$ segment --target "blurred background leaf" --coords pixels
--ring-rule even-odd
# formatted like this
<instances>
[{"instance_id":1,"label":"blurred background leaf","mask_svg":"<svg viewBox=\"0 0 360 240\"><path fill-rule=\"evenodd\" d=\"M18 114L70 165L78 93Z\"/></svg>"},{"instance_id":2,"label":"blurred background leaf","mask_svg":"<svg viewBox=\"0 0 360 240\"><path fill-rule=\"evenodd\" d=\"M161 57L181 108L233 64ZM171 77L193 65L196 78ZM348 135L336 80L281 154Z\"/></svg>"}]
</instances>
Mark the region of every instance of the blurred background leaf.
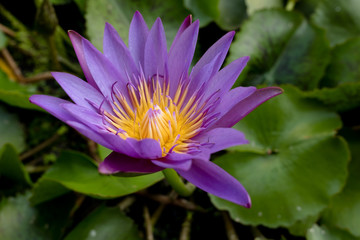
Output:
<instances>
[{"instance_id":1,"label":"blurred background leaf","mask_svg":"<svg viewBox=\"0 0 360 240\"><path fill-rule=\"evenodd\" d=\"M25 149L25 137L22 125L21 124L18 119L17 115L13 113L9 113L6 109L0 106L0 131L1 135L0 142L0 148L1 148L7 143L12 144L18 153Z\"/></svg>"},{"instance_id":2,"label":"blurred background leaf","mask_svg":"<svg viewBox=\"0 0 360 240\"><path fill-rule=\"evenodd\" d=\"M104 28L104 23L108 22L116 28L123 40L127 43L128 39L128 30L133 14L136 10L140 11L149 27L150 28L158 16L161 17L162 22L163 22L166 34L168 47L170 45L177 32L178 28L184 19L189 13L183 6L181 0L166 1L156 0L133 1L129 0L103 0L105 1L87 0L87 6L86 19L87 33L91 41L98 49L102 49L102 40Z\"/></svg>"},{"instance_id":3,"label":"blurred background leaf","mask_svg":"<svg viewBox=\"0 0 360 240\"><path fill-rule=\"evenodd\" d=\"M270 85L287 83L295 85L305 90L313 89L317 87L319 82L330 59L330 50L325 37L324 31L316 27L309 23L298 13L281 10L264 10L254 13L248 21L244 23L240 32L235 36L235 40L231 46L230 51L231 54L227 61L227 64L241 56L250 56L250 60L248 66L240 76L238 84L245 85L252 85L265 84Z\"/></svg>"},{"instance_id":4,"label":"blurred background leaf","mask_svg":"<svg viewBox=\"0 0 360 240\"><path fill-rule=\"evenodd\" d=\"M360 35L360 17L358 13L358 9L360 9L360 2L356 0L350 0L346 1L338 0L321 0L312 17L313 21L319 26L325 29L328 38L330 41L332 47L349 39Z\"/></svg>"},{"instance_id":5,"label":"blurred background leaf","mask_svg":"<svg viewBox=\"0 0 360 240\"><path fill-rule=\"evenodd\" d=\"M111 208L103 206L100 206L91 213L74 228L65 238L65 240L76 240L80 239L89 240L106 240L110 239L117 240L139 240L141 239L138 233L137 228L133 221L122 213L119 208L115 207Z\"/></svg>"}]
</instances>

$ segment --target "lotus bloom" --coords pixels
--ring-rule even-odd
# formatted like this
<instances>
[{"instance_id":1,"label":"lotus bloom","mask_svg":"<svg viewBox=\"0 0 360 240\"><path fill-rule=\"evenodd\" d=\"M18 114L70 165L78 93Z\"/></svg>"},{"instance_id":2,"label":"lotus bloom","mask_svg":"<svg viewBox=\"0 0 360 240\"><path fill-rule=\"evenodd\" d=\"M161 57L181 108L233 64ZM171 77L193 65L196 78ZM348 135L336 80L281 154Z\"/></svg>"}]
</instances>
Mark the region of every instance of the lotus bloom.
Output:
<instances>
[{"instance_id":1,"label":"lotus bloom","mask_svg":"<svg viewBox=\"0 0 360 240\"><path fill-rule=\"evenodd\" d=\"M194 54L199 28L199 21L192 22L191 16L187 17L180 27L168 52L163 24L158 17L150 31L141 15L136 11L130 24L128 47L110 24L106 24L103 41L103 54L88 41L73 31L68 32L87 82L67 73L53 72L53 76L69 96L74 103L56 97L41 95L35 95L30 98L31 102L41 107L89 138L113 151L99 166L99 171L104 174L127 173L151 173L171 168L184 178L202 190L246 207L251 207L250 198L243 186L234 178L218 166L210 161L210 154L232 146L247 143L243 132L230 128L260 104L282 92L280 88L272 87L260 89L253 87L239 87L230 90L250 57L239 58L220 70L235 32L228 33L210 47L189 73L189 68Z\"/></svg>"}]
</instances>

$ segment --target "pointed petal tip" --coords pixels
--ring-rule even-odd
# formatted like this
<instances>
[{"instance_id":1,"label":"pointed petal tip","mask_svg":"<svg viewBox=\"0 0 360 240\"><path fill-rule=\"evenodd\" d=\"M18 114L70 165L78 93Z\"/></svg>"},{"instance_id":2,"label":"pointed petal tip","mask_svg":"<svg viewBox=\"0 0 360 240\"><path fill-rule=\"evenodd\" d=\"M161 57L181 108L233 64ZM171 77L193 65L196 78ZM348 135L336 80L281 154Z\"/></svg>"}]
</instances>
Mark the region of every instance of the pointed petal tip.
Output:
<instances>
[{"instance_id":1,"label":"pointed petal tip","mask_svg":"<svg viewBox=\"0 0 360 240\"><path fill-rule=\"evenodd\" d=\"M183 24L186 24L187 27L191 25L192 23L192 14L190 14L184 19Z\"/></svg>"},{"instance_id":2,"label":"pointed petal tip","mask_svg":"<svg viewBox=\"0 0 360 240\"><path fill-rule=\"evenodd\" d=\"M44 103L44 98L50 97L52 98L56 98L54 97L40 94L36 94L29 97L29 102L33 104L37 105L41 107L40 105L43 101Z\"/></svg>"},{"instance_id":3,"label":"pointed petal tip","mask_svg":"<svg viewBox=\"0 0 360 240\"><path fill-rule=\"evenodd\" d=\"M274 97L283 93L284 91L285 90L280 87L274 86L269 86L271 87L267 87L259 89L257 90L266 91L272 91L273 93L273 97Z\"/></svg>"},{"instance_id":4,"label":"pointed petal tip","mask_svg":"<svg viewBox=\"0 0 360 240\"><path fill-rule=\"evenodd\" d=\"M108 166L110 165L105 161L104 161L100 163L98 167L98 172L101 174L108 175L115 174L121 171L118 171Z\"/></svg>"},{"instance_id":5,"label":"pointed petal tip","mask_svg":"<svg viewBox=\"0 0 360 240\"><path fill-rule=\"evenodd\" d=\"M104 174L110 174L114 172L110 171L111 170L107 168L106 164L104 164L104 161L100 163L98 167L98 169L99 173Z\"/></svg>"},{"instance_id":6,"label":"pointed petal tip","mask_svg":"<svg viewBox=\"0 0 360 240\"><path fill-rule=\"evenodd\" d=\"M113 26L108 22L105 22L105 30L111 27Z\"/></svg>"},{"instance_id":7,"label":"pointed petal tip","mask_svg":"<svg viewBox=\"0 0 360 240\"><path fill-rule=\"evenodd\" d=\"M37 104L35 103L36 101L36 99L38 95L33 95L29 97L29 102L33 104Z\"/></svg>"},{"instance_id":8,"label":"pointed petal tip","mask_svg":"<svg viewBox=\"0 0 360 240\"><path fill-rule=\"evenodd\" d=\"M136 10L133 16L132 21L133 22L141 22L145 24L146 25L145 21L141 13L137 10L137 12Z\"/></svg>"},{"instance_id":9,"label":"pointed petal tip","mask_svg":"<svg viewBox=\"0 0 360 240\"><path fill-rule=\"evenodd\" d=\"M157 17L154 23L154 25L157 24L161 26L163 25L162 22L161 18L159 17Z\"/></svg>"},{"instance_id":10,"label":"pointed petal tip","mask_svg":"<svg viewBox=\"0 0 360 240\"><path fill-rule=\"evenodd\" d=\"M232 41L234 37L236 32L235 31L232 31L228 32L222 37L229 38L230 42Z\"/></svg>"},{"instance_id":11,"label":"pointed petal tip","mask_svg":"<svg viewBox=\"0 0 360 240\"><path fill-rule=\"evenodd\" d=\"M248 201L244 206L244 207L249 208L251 208L252 204L250 196L248 194Z\"/></svg>"},{"instance_id":12,"label":"pointed petal tip","mask_svg":"<svg viewBox=\"0 0 360 240\"><path fill-rule=\"evenodd\" d=\"M250 57L251 56L245 56L240 59L242 59L247 62L249 61Z\"/></svg>"},{"instance_id":13,"label":"pointed petal tip","mask_svg":"<svg viewBox=\"0 0 360 240\"><path fill-rule=\"evenodd\" d=\"M71 38L74 37L81 37L82 39L82 36L80 34L73 30L68 30L67 32L69 37Z\"/></svg>"}]
</instances>

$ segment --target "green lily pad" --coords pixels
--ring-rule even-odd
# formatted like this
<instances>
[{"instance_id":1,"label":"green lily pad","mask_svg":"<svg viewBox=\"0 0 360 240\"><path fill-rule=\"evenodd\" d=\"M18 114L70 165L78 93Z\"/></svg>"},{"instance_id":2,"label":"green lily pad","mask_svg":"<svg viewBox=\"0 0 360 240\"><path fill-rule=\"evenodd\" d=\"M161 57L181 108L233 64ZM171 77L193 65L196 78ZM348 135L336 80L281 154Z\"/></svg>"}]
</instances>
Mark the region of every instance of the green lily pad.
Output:
<instances>
[{"instance_id":1,"label":"green lily pad","mask_svg":"<svg viewBox=\"0 0 360 240\"><path fill-rule=\"evenodd\" d=\"M360 18L359 14L360 6L360 2L356 0L350 0L346 1L338 0L323 0L319 2L319 3L317 8L312 16L312 20L319 26L325 29L328 40L329 39L332 46L343 42L353 37L360 35Z\"/></svg>"},{"instance_id":2,"label":"green lily pad","mask_svg":"<svg viewBox=\"0 0 360 240\"><path fill-rule=\"evenodd\" d=\"M214 161L240 181L248 191L252 200L252 207L248 209L211 195L211 199L217 208L228 210L234 220L244 224L263 225L270 227L277 227L281 226L288 227L299 221L320 213L329 204L330 198L340 191L345 183L347 175L347 165L350 157L346 142L340 137L334 136L337 129L341 127L341 120L335 113L325 109L313 102L306 99L301 95L300 91L293 87L284 87L285 93L263 104L234 127L244 132L251 144L233 148L237 150L224 155Z\"/></svg>"},{"instance_id":3,"label":"green lily pad","mask_svg":"<svg viewBox=\"0 0 360 240\"><path fill-rule=\"evenodd\" d=\"M360 106L360 57L357 53L360 46L360 37L356 37L336 46L335 46L332 52L332 58L325 75L321 82L323 88L308 92L307 95L311 98L318 99L331 108L337 111L345 111Z\"/></svg>"},{"instance_id":4,"label":"green lily pad","mask_svg":"<svg viewBox=\"0 0 360 240\"><path fill-rule=\"evenodd\" d=\"M245 0L219 0L218 5L218 15L215 21L220 28L227 31L231 30L235 30L239 28L243 21L247 16L246 11L246 7Z\"/></svg>"},{"instance_id":5,"label":"green lily pad","mask_svg":"<svg viewBox=\"0 0 360 240\"><path fill-rule=\"evenodd\" d=\"M309 240L359 240L359 238L357 238L346 232L339 229L334 228L330 228L324 225L320 226L319 226L315 224L315 225L311 227L308 231L306 235L306 239Z\"/></svg>"},{"instance_id":6,"label":"green lily pad","mask_svg":"<svg viewBox=\"0 0 360 240\"><path fill-rule=\"evenodd\" d=\"M360 57L357 52L360 48L360 37L356 37L334 47L332 51L332 57L323 80L322 81L322 86L329 87L335 87L343 83L360 82L360 71L359 67L360 63Z\"/></svg>"},{"instance_id":7,"label":"green lily pad","mask_svg":"<svg viewBox=\"0 0 360 240\"><path fill-rule=\"evenodd\" d=\"M250 61L238 80L238 85L252 85L265 84L269 85L290 83L306 90L313 89L317 87L320 80L323 75L330 58L330 49L324 31L310 23L301 15L295 12L290 12L280 9L267 10L257 11L243 24L240 32L236 34L235 39L230 48L230 55L226 62L229 63L238 58L244 56L250 56Z\"/></svg>"},{"instance_id":8,"label":"green lily pad","mask_svg":"<svg viewBox=\"0 0 360 240\"><path fill-rule=\"evenodd\" d=\"M12 106L20 107L22 108L39 110L41 109L37 106L29 102L29 97L35 93L35 89L31 86L25 86L17 83L10 80L6 74L0 69L0 101L2 101Z\"/></svg>"},{"instance_id":9,"label":"green lily pad","mask_svg":"<svg viewBox=\"0 0 360 240\"><path fill-rule=\"evenodd\" d=\"M315 215L311 215L308 217L302 220L295 222L296 223L289 227L287 227L287 228L292 235L297 236L306 236L307 233L310 228L317 222L319 218L319 214Z\"/></svg>"},{"instance_id":10,"label":"green lily pad","mask_svg":"<svg viewBox=\"0 0 360 240\"><path fill-rule=\"evenodd\" d=\"M74 191L78 192L99 198L114 198L130 194L150 186L161 180L163 176L161 172L135 177L128 178L124 177L118 177L107 175L103 175L99 173L96 165L88 156L75 152L65 151L60 156L55 163L42 177L40 181L44 180L57 182Z\"/></svg>"},{"instance_id":11,"label":"green lily pad","mask_svg":"<svg viewBox=\"0 0 360 240\"><path fill-rule=\"evenodd\" d=\"M211 22L218 17L219 14L217 6L219 2L219 0L209 0L211 1L205 0L184 0L184 6L192 12L193 14L194 19L199 19L200 21L200 27L203 27L207 25Z\"/></svg>"},{"instance_id":12,"label":"green lily pad","mask_svg":"<svg viewBox=\"0 0 360 240\"><path fill-rule=\"evenodd\" d=\"M245 0L209 0L211 1L203 0L183 0L185 7L193 13L193 19L200 19L200 27L203 27L207 25L211 22L216 22L219 27L225 30L233 30L238 29L240 25L246 16L246 9Z\"/></svg>"},{"instance_id":13,"label":"green lily pad","mask_svg":"<svg viewBox=\"0 0 360 240\"><path fill-rule=\"evenodd\" d=\"M295 6L295 10L300 12L304 14L307 18L311 18L309 17L314 13L316 8L318 5L319 1L309 0L300 0L302 1L297 1Z\"/></svg>"},{"instance_id":14,"label":"green lily pad","mask_svg":"<svg viewBox=\"0 0 360 240\"><path fill-rule=\"evenodd\" d=\"M104 146L98 144L97 147L100 158L103 160L113 151L109 149L104 147Z\"/></svg>"},{"instance_id":15,"label":"green lily pad","mask_svg":"<svg viewBox=\"0 0 360 240\"><path fill-rule=\"evenodd\" d=\"M273 8L282 8L283 4L281 0L245 0L247 7L247 12L249 16L253 14L255 12L262 9Z\"/></svg>"},{"instance_id":16,"label":"green lily pad","mask_svg":"<svg viewBox=\"0 0 360 240\"><path fill-rule=\"evenodd\" d=\"M110 208L103 206L101 206L95 210L91 213L82 221L66 236L65 240L76 240L80 239L85 240L106 240L110 239L117 240L121 240L125 239L130 240L141 240L137 228L133 221L129 218L116 207L114 208Z\"/></svg>"},{"instance_id":17,"label":"green lily pad","mask_svg":"<svg viewBox=\"0 0 360 240\"><path fill-rule=\"evenodd\" d=\"M306 96L311 99L315 99L320 101L329 108L335 111L339 111L340 112L350 110L355 108L360 105L360 82L355 83L344 83L334 88L329 88L325 87L320 89L316 89L312 91L306 92Z\"/></svg>"},{"instance_id":18,"label":"green lily pad","mask_svg":"<svg viewBox=\"0 0 360 240\"><path fill-rule=\"evenodd\" d=\"M0 106L0 131L1 135L0 140L0 148L2 148L6 143L12 144L15 148L17 152L21 152L25 147L25 138L23 130L21 125L16 115L10 113Z\"/></svg>"},{"instance_id":19,"label":"green lily pad","mask_svg":"<svg viewBox=\"0 0 360 240\"><path fill-rule=\"evenodd\" d=\"M65 226L68 221L69 213L74 203L74 197L70 196L65 196L49 203L38 206L36 208L31 206L28 200L30 193L8 198L3 198L0 204L0 239L28 240L31 239L42 240L53 239L55 240L60 239Z\"/></svg>"},{"instance_id":20,"label":"green lily pad","mask_svg":"<svg viewBox=\"0 0 360 240\"><path fill-rule=\"evenodd\" d=\"M127 42L128 36L128 31L132 17L136 10L140 11L149 27L151 26L157 17L161 17L163 23L165 28L168 46L170 45L177 32L179 27L184 19L189 13L184 7L181 0L170 1L154 0L137 1L125 0L107 0L103 1L91 0L87 0L86 24L87 34L90 38L92 43L99 49L102 49L102 41L105 24L103 23L108 22L115 27L124 41Z\"/></svg>"},{"instance_id":21,"label":"green lily pad","mask_svg":"<svg viewBox=\"0 0 360 240\"><path fill-rule=\"evenodd\" d=\"M6 143L0 151L0 177L6 177L6 178L18 183L25 185L32 185L32 182L29 175L25 169L24 165L21 162L15 149L12 145Z\"/></svg>"},{"instance_id":22,"label":"green lily pad","mask_svg":"<svg viewBox=\"0 0 360 240\"><path fill-rule=\"evenodd\" d=\"M32 205L37 205L50 200L54 199L67 193L71 191L70 190L59 183L54 181L46 180L42 179L35 184L33 189L32 190L32 194L30 198L29 199Z\"/></svg>"},{"instance_id":23,"label":"green lily pad","mask_svg":"<svg viewBox=\"0 0 360 240\"><path fill-rule=\"evenodd\" d=\"M360 221L360 178L359 174L360 170L360 147L359 134L353 134L348 140L352 156L352 159L349 166L349 176L345 187L341 193L337 195L332 199L331 203L328 208L325 212L323 217L323 221L327 224L349 231L351 234L360 238L360 229L359 225Z\"/></svg>"}]
</instances>

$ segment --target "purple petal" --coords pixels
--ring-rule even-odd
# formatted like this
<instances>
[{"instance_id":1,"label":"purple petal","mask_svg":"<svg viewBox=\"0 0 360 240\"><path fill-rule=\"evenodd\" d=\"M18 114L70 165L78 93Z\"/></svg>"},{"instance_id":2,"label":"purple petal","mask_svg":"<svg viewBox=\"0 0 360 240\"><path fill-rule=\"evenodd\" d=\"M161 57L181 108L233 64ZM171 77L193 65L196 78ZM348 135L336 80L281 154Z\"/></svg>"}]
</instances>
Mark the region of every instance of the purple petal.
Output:
<instances>
[{"instance_id":1,"label":"purple petal","mask_svg":"<svg viewBox=\"0 0 360 240\"><path fill-rule=\"evenodd\" d=\"M136 11L131 22L129 32L129 50L133 58L136 65L136 66L141 67L139 66L144 66L144 59L145 45L149 31L147 26L140 12Z\"/></svg>"},{"instance_id":2,"label":"purple petal","mask_svg":"<svg viewBox=\"0 0 360 240\"><path fill-rule=\"evenodd\" d=\"M170 160L163 158L164 159L154 160L150 160L156 165L165 168L172 168L176 170L181 170L188 171L192 164L192 160L191 159L181 160L182 161L176 160Z\"/></svg>"},{"instance_id":3,"label":"purple petal","mask_svg":"<svg viewBox=\"0 0 360 240\"><path fill-rule=\"evenodd\" d=\"M209 63L205 65L194 74L190 77L190 81L188 89L188 93L186 99L187 102L190 99L194 92L198 91L201 87L209 81L213 76L213 69L217 67L216 66L220 60L220 54L219 54L213 58Z\"/></svg>"},{"instance_id":4,"label":"purple petal","mask_svg":"<svg viewBox=\"0 0 360 240\"><path fill-rule=\"evenodd\" d=\"M204 99L206 99L215 92L219 90L219 95L221 96L225 93L229 91L234 84L236 80L247 63L249 59L249 57L243 57L236 60L231 63L214 75L214 77L210 79L209 83L207 85L206 91Z\"/></svg>"},{"instance_id":5,"label":"purple petal","mask_svg":"<svg viewBox=\"0 0 360 240\"><path fill-rule=\"evenodd\" d=\"M209 160L210 156L210 152L206 151L202 152L195 154L180 153L172 152L166 155L165 158L172 161L180 161L190 159L201 159L206 161Z\"/></svg>"},{"instance_id":6,"label":"purple petal","mask_svg":"<svg viewBox=\"0 0 360 240\"><path fill-rule=\"evenodd\" d=\"M210 75L212 75L216 73L220 68L226 56L235 33L233 30L225 35L210 47L196 64L193 68L191 73L190 76L196 76L198 73L204 66L213 61L214 58L218 56L218 61L216 61L216 65L214 65Z\"/></svg>"},{"instance_id":7,"label":"purple petal","mask_svg":"<svg viewBox=\"0 0 360 240\"><path fill-rule=\"evenodd\" d=\"M140 140L138 140L131 138L126 139L129 143L137 152L141 158L146 159L158 159L162 157L162 150L158 141L149 138Z\"/></svg>"},{"instance_id":8,"label":"purple petal","mask_svg":"<svg viewBox=\"0 0 360 240\"><path fill-rule=\"evenodd\" d=\"M103 43L103 48L104 54L117 69L121 75L122 79L126 79L127 75L132 76L134 73L137 77L139 74L137 67L132 57L130 52L122 40L117 32L110 23L106 23L105 27Z\"/></svg>"},{"instance_id":9,"label":"purple petal","mask_svg":"<svg viewBox=\"0 0 360 240\"><path fill-rule=\"evenodd\" d=\"M32 95L29 99L31 103L35 104L39 106L54 116L62 121L74 121L75 119L71 114L62 107L63 104L73 104L68 101L58 98L52 96L42 95Z\"/></svg>"},{"instance_id":10,"label":"purple petal","mask_svg":"<svg viewBox=\"0 0 360 240\"><path fill-rule=\"evenodd\" d=\"M106 157L104 161L100 163L99 168L99 172L105 174L112 174L122 172L141 173L152 173L157 172L163 170L163 168L153 164L150 160L144 159L131 158L131 157L115 152L113 152L108 156Z\"/></svg>"},{"instance_id":11,"label":"purple petal","mask_svg":"<svg viewBox=\"0 0 360 240\"><path fill-rule=\"evenodd\" d=\"M106 130L99 129L95 132L102 136L111 146L107 147L108 148L119 153L129 156L133 158L137 158L142 159L142 157L138 152L136 148L138 146L134 146L129 139L123 139L119 136L112 133L107 130Z\"/></svg>"},{"instance_id":12,"label":"purple petal","mask_svg":"<svg viewBox=\"0 0 360 240\"><path fill-rule=\"evenodd\" d=\"M114 147L112 143L107 140L110 140L100 134L99 133L99 132L93 130L87 126L82 123L74 121L66 121L65 123L77 130L78 132L97 143L103 146L112 150L114 149Z\"/></svg>"},{"instance_id":13,"label":"purple petal","mask_svg":"<svg viewBox=\"0 0 360 240\"><path fill-rule=\"evenodd\" d=\"M227 92L222 98L220 102L216 107L213 112L218 112L221 114L217 117L220 118L231 110L233 106L234 106L241 101L245 99L251 95L257 90L256 87L238 87Z\"/></svg>"},{"instance_id":14,"label":"purple petal","mask_svg":"<svg viewBox=\"0 0 360 240\"><path fill-rule=\"evenodd\" d=\"M239 102L234 106L214 124L211 128L226 127L231 127L241 120L244 117L252 111L261 104L270 99L282 93L284 91L278 87L268 87L266 88L258 89L251 95L243 100Z\"/></svg>"},{"instance_id":15,"label":"purple petal","mask_svg":"<svg viewBox=\"0 0 360 240\"><path fill-rule=\"evenodd\" d=\"M73 75L67 73L57 72L52 72L52 74L55 79L68 95L75 103L81 106L88 108L94 108L87 99L91 99L91 102L95 103L95 104L100 106L104 100L104 96L96 89L91 85L77 77Z\"/></svg>"},{"instance_id":16,"label":"purple petal","mask_svg":"<svg viewBox=\"0 0 360 240\"><path fill-rule=\"evenodd\" d=\"M197 20L192 24L181 34L179 38L174 44L171 49L169 53L168 64L169 69L170 69L169 73L170 89L170 96L174 96L177 89L182 76L187 76L189 67L191 63L194 54L199 28L199 21Z\"/></svg>"},{"instance_id":17,"label":"purple petal","mask_svg":"<svg viewBox=\"0 0 360 240\"><path fill-rule=\"evenodd\" d=\"M105 129L104 120L103 116L94 111L94 110L83 107L75 104L69 103L65 104L60 105L73 116L77 121L82 123L95 131L99 129Z\"/></svg>"},{"instance_id":18,"label":"purple petal","mask_svg":"<svg viewBox=\"0 0 360 240\"><path fill-rule=\"evenodd\" d=\"M209 150L211 154L212 153L234 146L248 143L248 140L246 140L244 134L241 132L235 129L229 128L217 128L206 132L196 137L193 139L202 143L211 143L211 146Z\"/></svg>"},{"instance_id":19,"label":"purple petal","mask_svg":"<svg viewBox=\"0 0 360 240\"><path fill-rule=\"evenodd\" d=\"M184 31L192 24L192 16L190 15L188 16L187 16L179 28L179 29L174 39L171 47L170 50L171 52L171 50L175 44L176 42Z\"/></svg>"},{"instance_id":20,"label":"purple petal","mask_svg":"<svg viewBox=\"0 0 360 240\"><path fill-rule=\"evenodd\" d=\"M157 18L153 26L150 31L145 45L144 66L144 70L147 77L151 77L157 74L164 75L165 71L164 67L167 61L167 48L165 32L160 18Z\"/></svg>"},{"instance_id":21,"label":"purple petal","mask_svg":"<svg viewBox=\"0 0 360 240\"><path fill-rule=\"evenodd\" d=\"M83 37L81 35L74 31L68 31L68 34L72 43L79 62L84 74L86 79L90 85L91 85L95 88L97 88L97 86L91 74L88 66L85 59L83 46L82 41Z\"/></svg>"},{"instance_id":22,"label":"purple petal","mask_svg":"<svg viewBox=\"0 0 360 240\"><path fill-rule=\"evenodd\" d=\"M109 60L88 41L85 39L83 39L83 45L85 58L91 73L98 87L102 93L105 97L110 98L112 94L112 91L114 83L118 83L116 85L121 93L127 93L127 89L126 87L127 81L121 77L120 73L115 68Z\"/></svg>"},{"instance_id":23,"label":"purple petal","mask_svg":"<svg viewBox=\"0 0 360 240\"><path fill-rule=\"evenodd\" d=\"M249 196L247 192L240 182L218 166L210 161L194 160L191 167L188 171L177 170L178 173L187 180L199 188L209 193L219 197L243 206L250 208L251 206L251 201Z\"/></svg>"}]
</instances>

